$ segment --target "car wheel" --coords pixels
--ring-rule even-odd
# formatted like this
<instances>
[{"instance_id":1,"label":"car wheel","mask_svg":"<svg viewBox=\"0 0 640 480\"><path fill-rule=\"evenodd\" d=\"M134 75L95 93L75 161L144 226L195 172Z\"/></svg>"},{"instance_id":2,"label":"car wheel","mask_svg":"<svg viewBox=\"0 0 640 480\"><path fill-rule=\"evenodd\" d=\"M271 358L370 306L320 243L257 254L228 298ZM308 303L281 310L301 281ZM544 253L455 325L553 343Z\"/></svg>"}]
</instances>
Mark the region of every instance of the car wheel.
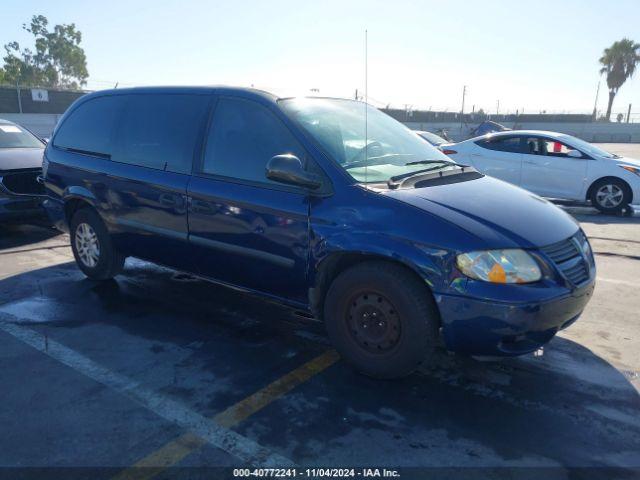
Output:
<instances>
[{"instance_id":1,"label":"car wheel","mask_svg":"<svg viewBox=\"0 0 640 480\"><path fill-rule=\"evenodd\" d=\"M602 212L608 214L615 214L621 212L628 207L631 200L631 192L627 184L622 180L614 178L606 178L600 180L594 184L591 190L590 198L592 205Z\"/></svg>"},{"instance_id":2,"label":"car wheel","mask_svg":"<svg viewBox=\"0 0 640 480\"><path fill-rule=\"evenodd\" d=\"M125 257L114 249L110 235L100 216L93 210L86 207L77 211L73 216L70 225L71 246L77 264L87 277L97 280L106 280L112 278L122 270L124 263Z\"/></svg>"},{"instance_id":3,"label":"car wheel","mask_svg":"<svg viewBox=\"0 0 640 480\"><path fill-rule=\"evenodd\" d=\"M438 343L439 315L430 291L406 268L386 262L367 262L344 271L333 281L326 296L324 312L326 329L333 344L344 359L362 373L377 378L394 378L408 375L422 363L434 361Z\"/></svg>"}]
</instances>

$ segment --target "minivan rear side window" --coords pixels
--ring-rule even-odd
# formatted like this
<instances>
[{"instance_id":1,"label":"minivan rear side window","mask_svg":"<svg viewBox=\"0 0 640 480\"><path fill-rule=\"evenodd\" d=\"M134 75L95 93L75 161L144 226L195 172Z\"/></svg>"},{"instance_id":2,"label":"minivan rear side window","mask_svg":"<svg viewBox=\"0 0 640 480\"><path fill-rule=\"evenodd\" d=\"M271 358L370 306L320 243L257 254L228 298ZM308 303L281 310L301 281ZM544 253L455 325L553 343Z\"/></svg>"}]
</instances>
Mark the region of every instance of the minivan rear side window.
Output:
<instances>
[{"instance_id":1,"label":"minivan rear side window","mask_svg":"<svg viewBox=\"0 0 640 480\"><path fill-rule=\"evenodd\" d=\"M267 162L274 156L287 153L296 155L305 164L305 154L303 148L279 118L265 107L253 101L238 98L221 97L216 107L207 140L203 168L204 173L263 183L277 183L267 179L265 171Z\"/></svg>"},{"instance_id":2,"label":"minivan rear side window","mask_svg":"<svg viewBox=\"0 0 640 480\"><path fill-rule=\"evenodd\" d=\"M59 127L53 140L53 145L57 147L75 150L88 153L109 156L113 153L113 131L118 116L124 103L123 97L119 95L108 95L87 100L74 109Z\"/></svg>"},{"instance_id":3,"label":"minivan rear side window","mask_svg":"<svg viewBox=\"0 0 640 480\"><path fill-rule=\"evenodd\" d=\"M206 119L210 96L191 94L136 94L126 95L127 101L118 130L118 147L112 159L117 162L180 173L191 173L193 157L197 139Z\"/></svg>"}]
</instances>

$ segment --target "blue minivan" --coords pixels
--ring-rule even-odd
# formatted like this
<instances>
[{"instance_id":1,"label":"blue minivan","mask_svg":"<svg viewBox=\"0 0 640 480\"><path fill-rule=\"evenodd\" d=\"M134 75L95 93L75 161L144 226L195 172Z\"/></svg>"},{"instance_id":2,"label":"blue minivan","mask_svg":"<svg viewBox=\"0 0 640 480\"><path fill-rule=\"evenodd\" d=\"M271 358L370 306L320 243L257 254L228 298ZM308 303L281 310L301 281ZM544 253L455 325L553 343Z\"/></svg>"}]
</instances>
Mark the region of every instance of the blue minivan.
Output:
<instances>
[{"instance_id":1,"label":"blue minivan","mask_svg":"<svg viewBox=\"0 0 640 480\"><path fill-rule=\"evenodd\" d=\"M280 98L258 90L222 87L165 87L102 91L79 98L61 120L44 154L43 177L47 193L46 208L57 226L70 232L72 249L79 268L92 280L110 279L121 271L126 257L133 256L187 272L306 311L325 323L328 335L343 358L365 374L385 378L406 375L423 362L434 361L438 348L480 356L518 355L534 351L579 317L594 290L595 264L588 240L572 217L540 197L456 163L401 124L363 102L330 98Z\"/></svg>"}]
</instances>

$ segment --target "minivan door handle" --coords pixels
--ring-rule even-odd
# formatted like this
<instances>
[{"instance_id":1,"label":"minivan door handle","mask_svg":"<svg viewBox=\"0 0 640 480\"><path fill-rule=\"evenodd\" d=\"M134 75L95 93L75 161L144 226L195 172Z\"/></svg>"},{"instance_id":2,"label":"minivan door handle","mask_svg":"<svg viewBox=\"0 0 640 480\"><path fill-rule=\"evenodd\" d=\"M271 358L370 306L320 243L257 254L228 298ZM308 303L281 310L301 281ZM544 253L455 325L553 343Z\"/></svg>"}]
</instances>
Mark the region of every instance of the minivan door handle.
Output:
<instances>
[{"instance_id":1,"label":"minivan door handle","mask_svg":"<svg viewBox=\"0 0 640 480\"><path fill-rule=\"evenodd\" d=\"M159 198L159 202L162 206L167 207L175 207L177 203L176 197L172 195L162 194Z\"/></svg>"},{"instance_id":2,"label":"minivan door handle","mask_svg":"<svg viewBox=\"0 0 640 480\"><path fill-rule=\"evenodd\" d=\"M215 209L210 202L200 200L190 197L190 211L194 213L209 214L215 213Z\"/></svg>"}]
</instances>

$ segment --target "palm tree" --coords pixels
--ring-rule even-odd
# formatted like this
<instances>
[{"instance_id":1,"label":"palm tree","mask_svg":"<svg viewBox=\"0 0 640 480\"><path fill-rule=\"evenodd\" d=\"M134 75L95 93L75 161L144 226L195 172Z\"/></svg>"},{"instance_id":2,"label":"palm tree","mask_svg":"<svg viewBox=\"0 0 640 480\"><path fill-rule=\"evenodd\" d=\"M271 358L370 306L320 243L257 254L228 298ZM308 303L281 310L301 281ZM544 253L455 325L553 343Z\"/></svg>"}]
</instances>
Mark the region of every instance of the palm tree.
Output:
<instances>
[{"instance_id":1,"label":"palm tree","mask_svg":"<svg viewBox=\"0 0 640 480\"><path fill-rule=\"evenodd\" d=\"M620 88L628 78L632 77L638 64L640 64L640 44L624 37L622 40L614 42L610 47L605 49L602 56L599 61L603 66L599 73L607 73L607 83L609 90L609 98L606 117L609 121L611 113L612 106L615 96Z\"/></svg>"}]
</instances>

